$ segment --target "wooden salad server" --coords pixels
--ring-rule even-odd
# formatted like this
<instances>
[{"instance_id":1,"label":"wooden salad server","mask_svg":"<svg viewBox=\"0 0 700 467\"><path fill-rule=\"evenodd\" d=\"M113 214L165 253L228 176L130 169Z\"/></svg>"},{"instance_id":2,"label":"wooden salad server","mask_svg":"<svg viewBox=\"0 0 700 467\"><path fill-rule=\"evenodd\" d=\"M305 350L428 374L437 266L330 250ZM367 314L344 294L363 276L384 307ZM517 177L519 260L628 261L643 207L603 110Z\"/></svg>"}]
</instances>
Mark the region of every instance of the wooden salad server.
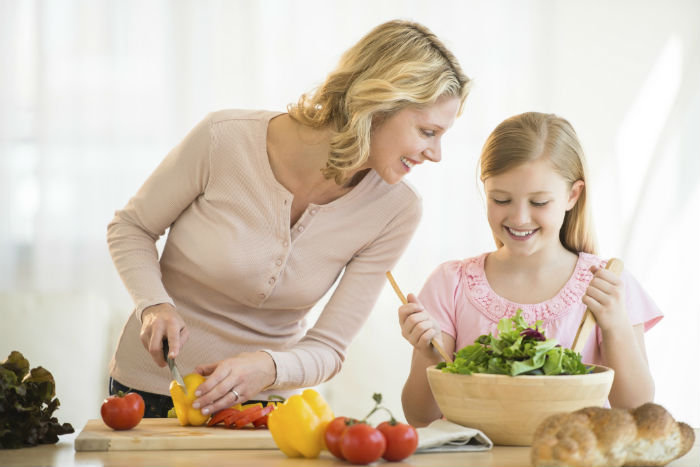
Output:
<instances>
[{"instance_id":1,"label":"wooden salad server","mask_svg":"<svg viewBox=\"0 0 700 467\"><path fill-rule=\"evenodd\" d=\"M572 349L574 352L581 353L587 341L590 334L593 330L595 328L596 322L595 318L592 312L587 308L583 316L572 345ZM610 270L619 276L623 269L624 265L621 259L611 258L607 263L605 269Z\"/></svg>"},{"instance_id":2,"label":"wooden salad server","mask_svg":"<svg viewBox=\"0 0 700 467\"><path fill-rule=\"evenodd\" d=\"M408 303L405 297L399 288L392 275L390 271L386 271L386 275L394 290L401 301L404 305ZM453 359L446 352L437 340L434 337L431 341L431 343L442 357L447 363L452 363Z\"/></svg>"}]
</instances>

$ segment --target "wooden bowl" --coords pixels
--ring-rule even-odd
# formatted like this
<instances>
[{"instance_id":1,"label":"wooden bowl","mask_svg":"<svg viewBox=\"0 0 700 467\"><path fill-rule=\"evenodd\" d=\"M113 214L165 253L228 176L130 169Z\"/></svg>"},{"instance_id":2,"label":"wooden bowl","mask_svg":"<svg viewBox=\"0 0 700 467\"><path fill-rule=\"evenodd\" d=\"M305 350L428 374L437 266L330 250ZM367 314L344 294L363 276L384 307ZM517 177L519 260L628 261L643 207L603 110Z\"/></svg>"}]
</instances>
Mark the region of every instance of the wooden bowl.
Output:
<instances>
[{"instance_id":1,"label":"wooden bowl","mask_svg":"<svg viewBox=\"0 0 700 467\"><path fill-rule=\"evenodd\" d=\"M529 375L512 377L507 375L477 374L468 375L445 373L432 366L426 370L432 392L442 413L447 420L465 426L482 430L496 445L530 446L536 428L546 417L557 413L574 411L589 406L604 406L613 382L614 371L607 367L595 366L592 373L584 375L534 376Z\"/></svg>"}]
</instances>

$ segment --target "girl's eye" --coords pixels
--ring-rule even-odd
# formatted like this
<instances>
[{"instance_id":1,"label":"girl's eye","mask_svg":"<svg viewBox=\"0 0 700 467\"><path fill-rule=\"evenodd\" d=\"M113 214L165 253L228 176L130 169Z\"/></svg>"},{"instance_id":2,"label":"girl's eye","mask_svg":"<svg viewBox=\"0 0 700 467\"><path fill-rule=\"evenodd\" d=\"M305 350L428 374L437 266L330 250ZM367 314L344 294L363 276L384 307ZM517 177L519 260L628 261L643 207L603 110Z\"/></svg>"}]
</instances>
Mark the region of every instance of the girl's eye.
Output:
<instances>
[{"instance_id":1,"label":"girl's eye","mask_svg":"<svg viewBox=\"0 0 700 467\"><path fill-rule=\"evenodd\" d=\"M542 207L546 205L550 201L545 201L539 202L531 201L531 204L536 207Z\"/></svg>"},{"instance_id":2,"label":"girl's eye","mask_svg":"<svg viewBox=\"0 0 700 467\"><path fill-rule=\"evenodd\" d=\"M435 136L435 131L433 130L432 130L425 129L421 130L424 135L428 137L432 137Z\"/></svg>"},{"instance_id":3,"label":"girl's eye","mask_svg":"<svg viewBox=\"0 0 700 467\"><path fill-rule=\"evenodd\" d=\"M509 203L509 200L503 200L492 198L493 202L498 205L504 205Z\"/></svg>"}]
</instances>

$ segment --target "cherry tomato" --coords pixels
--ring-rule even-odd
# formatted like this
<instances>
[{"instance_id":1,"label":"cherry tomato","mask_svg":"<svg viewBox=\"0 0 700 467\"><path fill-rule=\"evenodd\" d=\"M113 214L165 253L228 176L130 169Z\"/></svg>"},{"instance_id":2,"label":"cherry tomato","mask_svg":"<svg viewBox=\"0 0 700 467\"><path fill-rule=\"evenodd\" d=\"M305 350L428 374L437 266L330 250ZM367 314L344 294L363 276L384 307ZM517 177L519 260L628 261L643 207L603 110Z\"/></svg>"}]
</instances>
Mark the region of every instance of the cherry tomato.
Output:
<instances>
[{"instance_id":1,"label":"cherry tomato","mask_svg":"<svg viewBox=\"0 0 700 467\"><path fill-rule=\"evenodd\" d=\"M101 407L101 416L106 425L116 430L128 430L138 425L144 416L145 406L143 398L137 393L131 392L124 394L120 391L117 395L109 396L103 403Z\"/></svg>"},{"instance_id":2,"label":"cherry tomato","mask_svg":"<svg viewBox=\"0 0 700 467\"><path fill-rule=\"evenodd\" d=\"M368 464L377 460L383 455L386 448L386 440L381 432L367 424L363 423L357 423L347 427L344 431L341 437L340 444L341 452L345 459L356 464Z\"/></svg>"},{"instance_id":3,"label":"cherry tomato","mask_svg":"<svg viewBox=\"0 0 700 467\"><path fill-rule=\"evenodd\" d=\"M349 420L345 417L337 417L328 424L324 433L324 438L326 446L333 455L340 459L345 459L342 454L340 444L341 437L347 426L346 421Z\"/></svg>"},{"instance_id":4,"label":"cherry tomato","mask_svg":"<svg viewBox=\"0 0 700 467\"><path fill-rule=\"evenodd\" d=\"M394 424L388 421L384 421L376 427L384 436L386 440L386 449L382 457L386 460L391 461L399 461L408 457L415 452L418 444L418 434L415 428L409 424L395 422Z\"/></svg>"}]
</instances>

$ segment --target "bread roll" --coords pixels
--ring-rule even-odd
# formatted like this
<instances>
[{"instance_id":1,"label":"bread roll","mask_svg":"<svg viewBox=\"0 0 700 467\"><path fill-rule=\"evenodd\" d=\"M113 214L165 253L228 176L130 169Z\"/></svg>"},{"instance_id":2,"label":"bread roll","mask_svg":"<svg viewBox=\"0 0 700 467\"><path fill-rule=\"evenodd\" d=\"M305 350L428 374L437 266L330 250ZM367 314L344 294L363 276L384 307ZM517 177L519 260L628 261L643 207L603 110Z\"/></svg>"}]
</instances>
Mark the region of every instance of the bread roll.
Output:
<instances>
[{"instance_id":1,"label":"bread roll","mask_svg":"<svg viewBox=\"0 0 700 467\"><path fill-rule=\"evenodd\" d=\"M653 403L647 403L633 410L609 409L590 407L573 412L550 416L540 424L534 434L531 455L532 465L536 467L556 467L572 466L580 467L647 466L662 466L686 454L692 448L695 438L694 431L687 424L675 421L671 415L661 406Z\"/></svg>"}]
</instances>

